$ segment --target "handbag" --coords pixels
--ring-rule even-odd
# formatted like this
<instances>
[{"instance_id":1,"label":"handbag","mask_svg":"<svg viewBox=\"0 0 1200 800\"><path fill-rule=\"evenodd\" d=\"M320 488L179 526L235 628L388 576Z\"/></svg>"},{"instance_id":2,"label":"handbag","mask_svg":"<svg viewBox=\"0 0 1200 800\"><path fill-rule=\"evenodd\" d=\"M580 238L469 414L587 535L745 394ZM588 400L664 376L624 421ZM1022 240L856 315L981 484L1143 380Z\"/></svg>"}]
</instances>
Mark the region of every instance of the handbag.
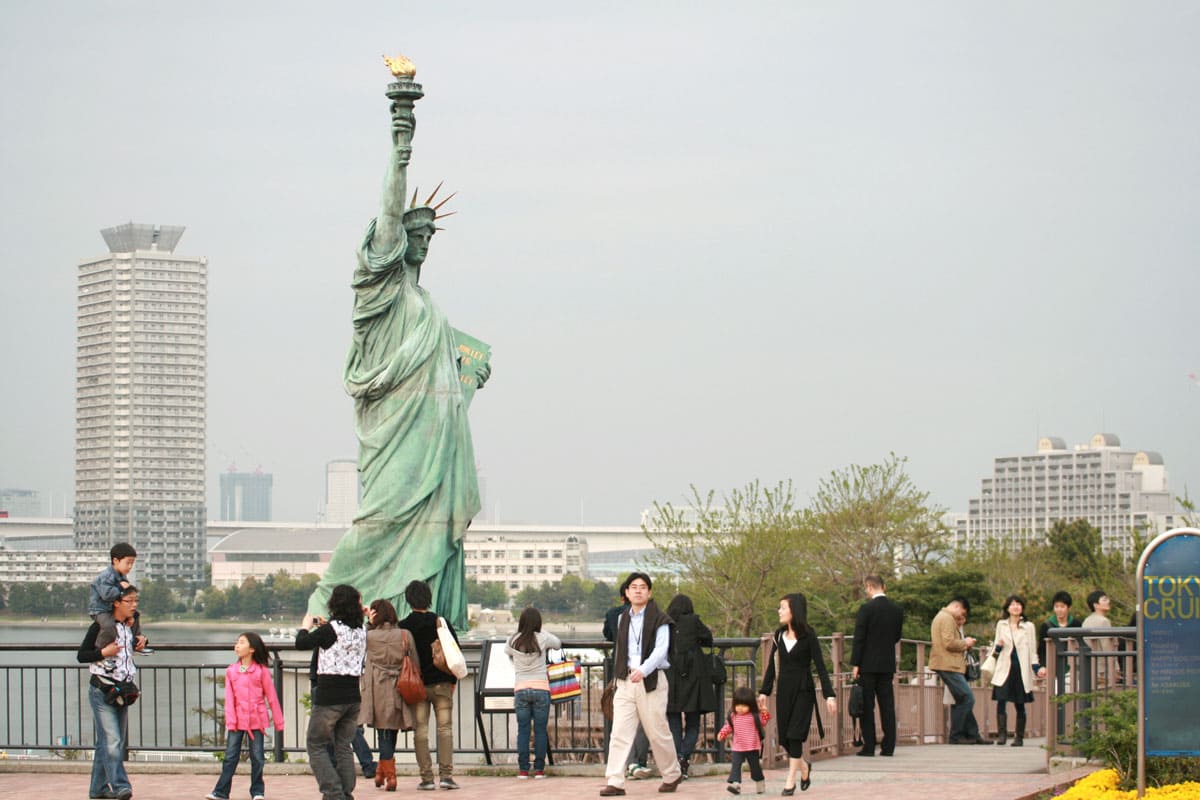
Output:
<instances>
[{"instance_id":1,"label":"handbag","mask_svg":"<svg viewBox=\"0 0 1200 800\"><path fill-rule=\"evenodd\" d=\"M141 694L137 685L131 681L117 679L93 673L90 679L90 685L99 689L104 693L104 699L107 704L119 707L127 707L135 704Z\"/></svg>"},{"instance_id":2,"label":"handbag","mask_svg":"<svg viewBox=\"0 0 1200 800\"><path fill-rule=\"evenodd\" d=\"M614 707L616 687L616 682L612 679L605 687L601 695L600 703L603 716L611 722L614 717Z\"/></svg>"},{"instance_id":3,"label":"handbag","mask_svg":"<svg viewBox=\"0 0 1200 800\"><path fill-rule=\"evenodd\" d=\"M716 686L722 686L728 681L728 675L724 657L718 652L714 650L710 656L710 675L712 683Z\"/></svg>"},{"instance_id":4,"label":"handbag","mask_svg":"<svg viewBox=\"0 0 1200 800\"><path fill-rule=\"evenodd\" d=\"M396 690L407 705L413 705L426 701L428 697L426 688L420 671L414 664L414 658L406 655L402 662L400 672L396 682Z\"/></svg>"},{"instance_id":5,"label":"handbag","mask_svg":"<svg viewBox=\"0 0 1200 800\"><path fill-rule=\"evenodd\" d=\"M980 678L980 665L978 659L971 650L966 650L965 655L966 666L964 674L968 682L974 682Z\"/></svg>"},{"instance_id":6,"label":"handbag","mask_svg":"<svg viewBox=\"0 0 1200 800\"><path fill-rule=\"evenodd\" d=\"M467 669L464 655L443 619L439 617L437 630L438 640L432 643L431 649L435 666L445 672L459 679L465 678L467 674Z\"/></svg>"},{"instance_id":7,"label":"handbag","mask_svg":"<svg viewBox=\"0 0 1200 800\"><path fill-rule=\"evenodd\" d=\"M559 655L557 659L552 658L547 664L547 676L550 687L551 703L556 704L569 702L582 694L580 682L581 667L578 662L565 658L561 650L547 652L548 657L555 652Z\"/></svg>"},{"instance_id":8,"label":"handbag","mask_svg":"<svg viewBox=\"0 0 1200 800\"><path fill-rule=\"evenodd\" d=\"M982 679L985 684L990 684L997 667L999 648L998 646L993 646L989 654L979 667Z\"/></svg>"}]
</instances>

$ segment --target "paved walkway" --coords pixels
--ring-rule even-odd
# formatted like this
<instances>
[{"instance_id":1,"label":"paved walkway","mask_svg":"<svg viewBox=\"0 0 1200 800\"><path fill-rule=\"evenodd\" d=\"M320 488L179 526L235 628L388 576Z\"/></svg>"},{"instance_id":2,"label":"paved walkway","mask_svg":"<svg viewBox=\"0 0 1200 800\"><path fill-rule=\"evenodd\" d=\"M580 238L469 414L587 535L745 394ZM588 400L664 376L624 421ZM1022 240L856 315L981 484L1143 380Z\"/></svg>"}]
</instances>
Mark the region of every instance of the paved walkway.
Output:
<instances>
[{"instance_id":1,"label":"paved walkway","mask_svg":"<svg viewBox=\"0 0 1200 800\"><path fill-rule=\"evenodd\" d=\"M815 762L812 787L803 797L848 800L875 797L896 800L931 800L946 797L978 797L990 800L1027 800L1086 774L1096 767L1069 768L1045 774L1045 757L1040 740L1027 740L1025 748L936 745L901 747L893 758L844 756ZM457 800L529 800L530 795L578 800L597 796L604 783L601 767L572 765L554 769L545 781L517 781L511 768L461 767L456 778L462 789L452 794L441 790L419 796ZM81 799L87 797L89 763L83 762L20 762L0 760L0 798ZM216 760L211 764L190 765L133 763L130 767L135 800L199 800L211 790L220 768ZM267 800L319 800L320 795L310 773L295 774L304 765L267 766ZM696 764L694 777L680 785L677 798L730 798L725 789L726 767ZM413 796L418 778L402 774L397 794L376 790L373 781L360 778L355 794L357 800ZM647 799L657 796L658 779L626 782L627 797ZM248 798L248 765L242 764L234 780L233 800ZM767 796L779 796L786 774L784 770L767 770Z\"/></svg>"}]
</instances>

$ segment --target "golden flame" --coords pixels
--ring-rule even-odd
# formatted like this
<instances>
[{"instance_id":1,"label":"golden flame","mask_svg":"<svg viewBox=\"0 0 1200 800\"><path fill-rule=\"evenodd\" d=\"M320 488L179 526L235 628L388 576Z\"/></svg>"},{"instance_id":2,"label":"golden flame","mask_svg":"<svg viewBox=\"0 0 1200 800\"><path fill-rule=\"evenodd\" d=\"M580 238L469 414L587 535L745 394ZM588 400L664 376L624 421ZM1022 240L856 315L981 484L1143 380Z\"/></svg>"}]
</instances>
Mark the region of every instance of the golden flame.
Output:
<instances>
[{"instance_id":1,"label":"golden flame","mask_svg":"<svg viewBox=\"0 0 1200 800\"><path fill-rule=\"evenodd\" d=\"M383 54L384 61L394 77L414 77L416 73L415 64L405 56L399 55L393 58Z\"/></svg>"}]
</instances>

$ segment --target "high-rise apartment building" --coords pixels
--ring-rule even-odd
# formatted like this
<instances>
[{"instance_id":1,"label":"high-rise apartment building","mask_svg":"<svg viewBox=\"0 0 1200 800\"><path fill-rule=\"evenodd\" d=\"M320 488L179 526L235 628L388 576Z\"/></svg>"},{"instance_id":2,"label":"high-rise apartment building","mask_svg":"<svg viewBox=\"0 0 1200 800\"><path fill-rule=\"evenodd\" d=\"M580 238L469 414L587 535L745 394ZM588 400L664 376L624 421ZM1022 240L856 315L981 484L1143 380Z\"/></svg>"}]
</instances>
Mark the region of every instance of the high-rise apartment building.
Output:
<instances>
[{"instance_id":1,"label":"high-rise apartment building","mask_svg":"<svg viewBox=\"0 0 1200 800\"><path fill-rule=\"evenodd\" d=\"M328 462L326 472L326 488L324 522L351 525L357 512L360 495L360 487L357 462L353 460L337 460Z\"/></svg>"},{"instance_id":2,"label":"high-rise apartment building","mask_svg":"<svg viewBox=\"0 0 1200 800\"><path fill-rule=\"evenodd\" d=\"M1088 444L1068 449L1062 438L1042 437L1034 454L995 458L993 477L981 479L981 496L970 501L967 515L958 519L954 541L959 548L982 548L992 541L1015 548L1029 542L1044 542L1047 530L1058 520L1071 521L1085 519L1101 532L1103 550L1133 556L1131 530L1152 536L1175 525L1176 503L1167 487L1167 474L1162 458L1157 452L1123 449L1116 435L1103 433L1094 435Z\"/></svg>"},{"instance_id":3,"label":"high-rise apartment building","mask_svg":"<svg viewBox=\"0 0 1200 800\"><path fill-rule=\"evenodd\" d=\"M221 474L219 481L220 487L220 521L243 521L266 522L271 521L271 500L273 476L259 470L252 473L246 473L231 471Z\"/></svg>"},{"instance_id":4,"label":"high-rise apartment building","mask_svg":"<svg viewBox=\"0 0 1200 800\"><path fill-rule=\"evenodd\" d=\"M106 256L82 261L78 267L74 542L78 549L106 549L116 542L127 541L138 550L138 578L190 583L203 580L205 557L205 480L207 258L176 255L174 250L185 228L129 223L100 231L110 251Z\"/></svg>"}]
</instances>

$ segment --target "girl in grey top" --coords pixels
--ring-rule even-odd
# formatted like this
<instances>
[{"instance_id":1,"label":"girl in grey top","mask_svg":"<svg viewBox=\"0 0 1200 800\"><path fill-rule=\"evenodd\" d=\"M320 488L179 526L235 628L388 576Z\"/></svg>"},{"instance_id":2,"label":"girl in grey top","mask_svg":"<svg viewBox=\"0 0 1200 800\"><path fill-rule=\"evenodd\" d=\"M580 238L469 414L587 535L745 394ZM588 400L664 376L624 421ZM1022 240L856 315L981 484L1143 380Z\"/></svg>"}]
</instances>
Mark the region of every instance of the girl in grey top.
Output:
<instances>
[{"instance_id":1,"label":"girl in grey top","mask_svg":"<svg viewBox=\"0 0 1200 800\"><path fill-rule=\"evenodd\" d=\"M548 747L547 728L550 705L550 689L546 671L546 650L559 648L563 645L557 636L541 631L542 622L540 613L536 608L528 607L522 613L519 619L517 632L508 640L505 650L514 664L514 706L517 722L518 779L528 779L530 775L529 751L530 729L532 724L535 742L534 779L544 778L544 764Z\"/></svg>"}]
</instances>

